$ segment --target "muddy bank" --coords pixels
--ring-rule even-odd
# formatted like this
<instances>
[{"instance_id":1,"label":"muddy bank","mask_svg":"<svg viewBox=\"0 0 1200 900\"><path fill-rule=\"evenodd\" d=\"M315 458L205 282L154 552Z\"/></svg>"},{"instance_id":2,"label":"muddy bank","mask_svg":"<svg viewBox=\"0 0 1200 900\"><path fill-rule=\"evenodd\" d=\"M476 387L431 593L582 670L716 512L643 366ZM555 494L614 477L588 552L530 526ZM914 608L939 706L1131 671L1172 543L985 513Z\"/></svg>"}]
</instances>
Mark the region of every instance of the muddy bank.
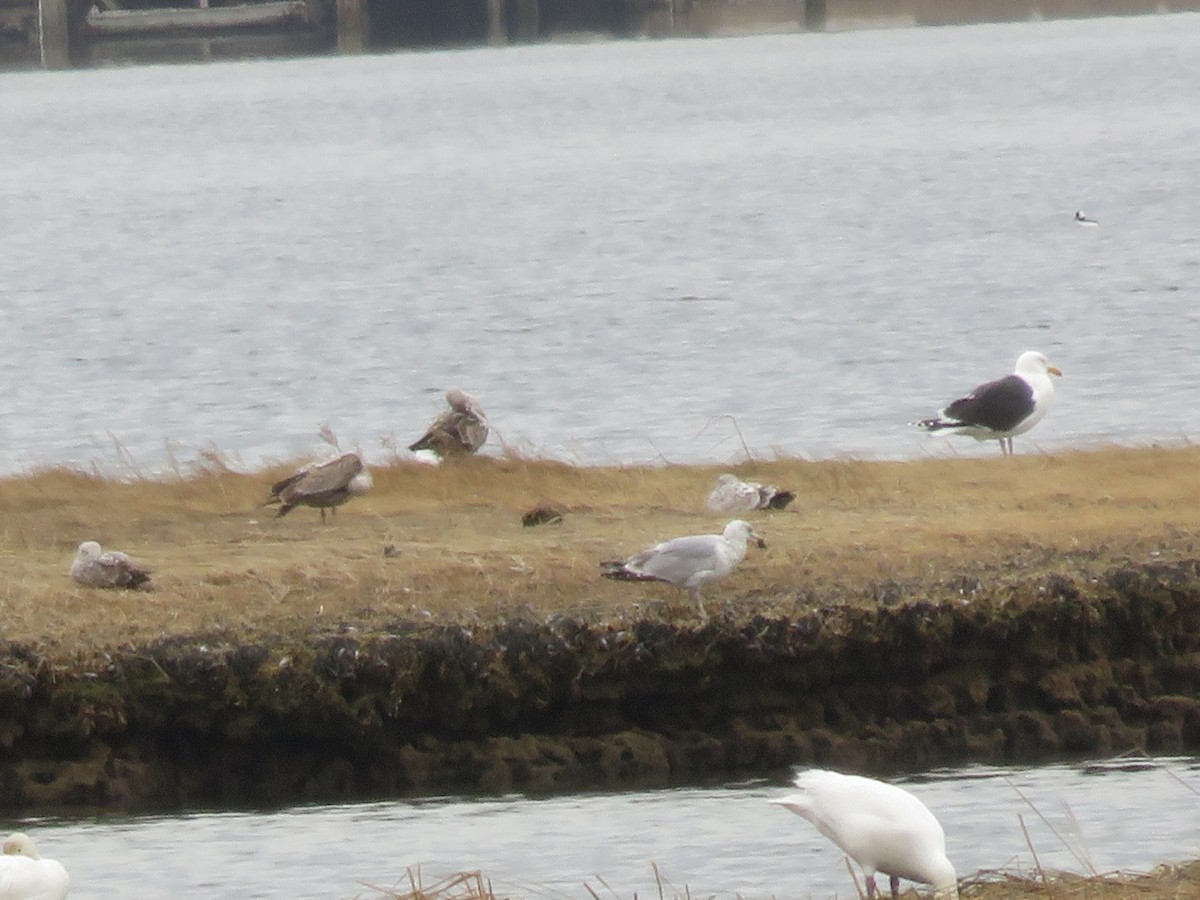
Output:
<instances>
[{"instance_id":1,"label":"muddy bank","mask_svg":"<svg viewBox=\"0 0 1200 900\"><path fill-rule=\"evenodd\" d=\"M0 805L9 810L27 807L286 802L432 792L663 785L713 777L780 774L794 764L815 763L877 771L969 761L1030 762L1068 755L1105 755L1137 748L1160 754L1200 751L1200 561L1117 568L1094 580L1055 575L988 594L977 584L945 584L917 599L874 608L796 604L793 615L672 624L658 622L591 623L566 616L472 628L399 622L385 632L362 634L348 625L305 642L224 643L220 635L169 639L93 659L65 661L10 643L0 659Z\"/></svg>"}]
</instances>

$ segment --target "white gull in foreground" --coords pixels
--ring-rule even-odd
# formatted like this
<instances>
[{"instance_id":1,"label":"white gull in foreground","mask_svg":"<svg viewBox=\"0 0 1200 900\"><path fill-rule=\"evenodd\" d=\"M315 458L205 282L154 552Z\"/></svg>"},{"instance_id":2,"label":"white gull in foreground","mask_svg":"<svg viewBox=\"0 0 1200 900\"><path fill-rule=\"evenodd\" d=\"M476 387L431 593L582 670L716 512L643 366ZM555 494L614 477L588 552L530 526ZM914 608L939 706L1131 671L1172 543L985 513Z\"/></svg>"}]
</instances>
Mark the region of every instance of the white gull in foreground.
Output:
<instances>
[{"instance_id":1,"label":"white gull in foreground","mask_svg":"<svg viewBox=\"0 0 1200 900\"><path fill-rule=\"evenodd\" d=\"M0 858L0 900L61 900L67 896L69 885L69 876L64 867L55 860L41 858L32 838L22 833L14 833L3 842L3 854Z\"/></svg>"},{"instance_id":2,"label":"white gull in foreground","mask_svg":"<svg viewBox=\"0 0 1200 900\"><path fill-rule=\"evenodd\" d=\"M937 416L914 423L918 428L932 433L963 434L982 440L994 439L999 441L1003 455L1013 454L1012 437L1026 432L1044 417L1054 394L1054 385L1050 375L1061 376L1061 370L1051 365L1043 353L1027 350L1018 357L1013 374L980 385L969 393L944 407Z\"/></svg>"},{"instance_id":3,"label":"white gull in foreground","mask_svg":"<svg viewBox=\"0 0 1200 900\"><path fill-rule=\"evenodd\" d=\"M326 521L325 509L330 508L336 516L336 507L345 503L354 497L364 494L372 487L373 481L360 456L350 451L325 461L304 466L291 476L272 485L267 505L279 503L280 507L275 517L282 517L297 506L304 505L319 509L322 523Z\"/></svg>"},{"instance_id":4,"label":"white gull in foreground","mask_svg":"<svg viewBox=\"0 0 1200 900\"><path fill-rule=\"evenodd\" d=\"M746 556L748 541L752 539L761 549L767 545L745 520L731 520L720 534L705 534L680 537L665 541L623 561L609 561L601 563L603 577L621 580L665 582L689 591L704 615L702 592L703 587L727 577Z\"/></svg>"},{"instance_id":5,"label":"white gull in foreground","mask_svg":"<svg viewBox=\"0 0 1200 900\"><path fill-rule=\"evenodd\" d=\"M487 419L477 402L469 395L457 388L452 388L446 392L445 399L450 408L434 421L423 436L409 446L409 450L415 452L424 450L431 451L441 458L468 455L477 451L486 441L489 431Z\"/></svg>"},{"instance_id":6,"label":"white gull in foreground","mask_svg":"<svg viewBox=\"0 0 1200 900\"><path fill-rule=\"evenodd\" d=\"M708 509L715 512L726 512L749 511L768 509L784 509L795 497L794 492L781 489L775 486L745 481L730 473L724 473L719 476L714 487L708 496L706 503Z\"/></svg>"},{"instance_id":7,"label":"white gull in foreground","mask_svg":"<svg viewBox=\"0 0 1200 900\"><path fill-rule=\"evenodd\" d=\"M80 544L69 570L70 577L84 586L103 588L139 588L149 581L151 572L133 561L125 553L118 551L104 551L97 541L86 541ZM0 894L0 900L6 895Z\"/></svg>"},{"instance_id":8,"label":"white gull in foreground","mask_svg":"<svg viewBox=\"0 0 1200 900\"><path fill-rule=\"evenodd\" d=\"M900 878L933 886L935 900L947 900L958 897L956 872L946 855L944 831L937 819L917 797L900 787L870 778L817 769L800 772L793 782L800 792L769 801L783 806L812 823L820 832L860 865L866 878L868 898L875 898L877 890L873 875L878 872L889 876L892 897L897 897Z\"/></svg>"}]
</instances>

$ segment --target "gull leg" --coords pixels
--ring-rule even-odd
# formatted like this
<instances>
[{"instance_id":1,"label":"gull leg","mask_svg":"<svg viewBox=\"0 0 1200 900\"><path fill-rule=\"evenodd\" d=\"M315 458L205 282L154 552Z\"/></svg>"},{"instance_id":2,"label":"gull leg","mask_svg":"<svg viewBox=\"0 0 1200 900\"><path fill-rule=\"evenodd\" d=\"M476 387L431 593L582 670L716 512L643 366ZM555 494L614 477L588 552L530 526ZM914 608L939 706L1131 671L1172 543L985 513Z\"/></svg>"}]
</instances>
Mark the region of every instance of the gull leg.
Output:
<instances>
[{"instance_id":1,"label":"gull leg","mask_svg":"<svg viewBox=\"0 0 1200 900\"><path fill-rule=\"evenodd\" d=\"M320 515L322 524L326 524L326 512L324 508L320 508Z\"/></svg>"},{"instance_id":2,"label":"gull leg","mask_svg":"<svg viewBox=\"0 0 1200 900\"><path fill-rule=\"evenodd\" d=\"M868 900L875 900L878 893L874 875L870 874L865 877Z\"/></svg>"},{"instance_id":3,"label":"gull leg","mask_svg":"<svg viewBox=\"0 0 1200 900\"><path fill-rule=\"evenodd\" d=\"M693 589L691 593L693 598L697 604L701 620L706 622L708 618L704 605L703 598L699 589Z\"/></svg>"},{"instance_id":4,"label":"gull leg","mask_svg":"<svg viewBox=\"0 0 1200 900\"><path fill-rule=\"evenodd\" d=\"M892 900L897 900L899 893L899 884L900 880L898 876L892 875L889 878Z\"/></svg>"}]
</instances>

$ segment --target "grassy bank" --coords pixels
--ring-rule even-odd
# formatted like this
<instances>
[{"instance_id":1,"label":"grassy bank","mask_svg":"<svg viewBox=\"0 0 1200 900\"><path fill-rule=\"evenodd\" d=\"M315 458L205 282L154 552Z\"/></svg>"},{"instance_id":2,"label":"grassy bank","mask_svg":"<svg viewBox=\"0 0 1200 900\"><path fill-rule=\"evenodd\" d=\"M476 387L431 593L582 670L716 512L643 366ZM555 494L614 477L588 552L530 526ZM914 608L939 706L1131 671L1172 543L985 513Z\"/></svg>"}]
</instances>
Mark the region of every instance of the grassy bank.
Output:
<instances>
[{"instance_id":1,"label":"grassy bank","mask_svg":"<svg viewBox=\"0 0 1200 900\"><path fill-rule=\"evenodd\" d=\"M1165 864L1148 873L1127 874L1119 873L1090 877L1040 872L1035 873L983 872L966 878L960 883L962 897L972 900L1027 900L1032 897L1050 900L1181 900L1200 897L1200 861L1180 864ZM433 883L424 883L418 870L408 872L409 888L401 890L383 890L371 895L390 900L518 900L517 895L496 891L484 875L478 872L461 873ZM712 897L701 889L689 887L678 890L659 878L657 896L663 900ZM621 900L612 892L600 893L589 887L583 895L599 900ZM918 898L928 896L930 891L909 888L902 893L901 897Z\"/></svg>"},{"instance_id":2,"label":"grassy bank","mask_svg":"<svg viewBox=\"0 0 1200 900\"><path fill-rule=\"evenodd\" d=\"M353 625L366 630L405 618L462 622L565 612L587 618L695 615L685 595L667 586L611 582L598 578L598 561L632 553L666 536L717 530L731 516L708 513L703 500L722 466L577 467L552 462L481 458L437 468L402 462L374 469L375 489L341 509L333 523L322 527L314 510L300 508L281 520L260 505L272 481L291 468L241 474L210 458L176 478L117 481L65 469L0 480L0 547L7 575L0 597L6 637L55 656L137 644L169 634L221 631L234 640L267 634L292 635ZM1086 577L1121 563L1194 556L1200 525L1200 448L1185 447L902 462L770 460L739 465L732 471L797 491L788 510L750 515L770 545L710 592L710 610L777 612L831 602L890 603L936 590L1001 590L1012 580L1055 571ZM65 574L77 544L87 538L127 551L154 570L153 592L100 592L76 586ZM563 523L523 528L520 515L540 501L554 501L567 509Z\"/></svg>"}]
</instances>

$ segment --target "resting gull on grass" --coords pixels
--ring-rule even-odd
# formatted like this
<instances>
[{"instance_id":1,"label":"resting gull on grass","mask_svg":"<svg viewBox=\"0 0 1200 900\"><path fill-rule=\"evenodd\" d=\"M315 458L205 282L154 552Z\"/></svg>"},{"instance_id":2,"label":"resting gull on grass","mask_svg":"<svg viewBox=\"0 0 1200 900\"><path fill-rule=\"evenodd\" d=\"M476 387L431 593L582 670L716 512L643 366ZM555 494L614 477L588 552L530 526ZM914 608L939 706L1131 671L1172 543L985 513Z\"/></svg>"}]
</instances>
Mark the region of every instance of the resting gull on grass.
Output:
<instances>
[{"instance_id":1,"label":"resting gull on grass","mask_svg":"<svg viewBox=\"0 0 1200 900\"><path fill-rule=\"evenodd\" d=\"M917 797L900 787L870 778L817 769L800 772L793 782L800 792L768 801L781 805L811 822L820 832L860 865L865 875L868 898L876 898L875 872L889 875L892 896L897 898L900 878L934 886L934 900L950 900L958 896L956 871L946 856L944 831L936 818Z\"/></svg>"},{"instance_id":2,"label":"resting gull on grass","mask_svg":"<svg viewBox=\"0 0 1200 900\"><path fill-rule=\"evenodd\" d=\"M354 497L364 494L372 487L373 480L362 459L356 452L342 454L325 461L304 466L291 476L274 484L265 505L280 504L276 517L282 517L297 506L304 505L320 509L321 522L326 522L325 508L330 508L336 516L336 507L345 503Z\"/></svg>"},{"instance_id":3,"label":"resting gull on grass","mask_svg":"<svg viewBox=\"0 0 1200 900\"><path fill-rule=\"evenodd\" d=\"M665 582L689 591L699 607L701 615L705 615L701 591L705 586L727 577L746 556L748 540L753 539L759 548L766 548L766 543L745 520L731 520L720 534L706 534L681 537L665 541L623 561L607 561L601 563L603 577L621 580Z\"/></svg>"},{"instance_id":4,"label":"resting gull on grass","mask_svg":"<svg viewBox=\"0 0 1200 900\"><path fill-rule=\"evenodd\" d=\"M69 877L65 868L56 860L41 858L32 838L18 831L3 841L3 854L0 858L0 900L61 900L67 896L69 885Z\"/></svg>"},{"instance_id":5,"label":"resting gull on grass","mask_svg":"<svg viewBox=\"0 0 1200 900\"><path fill-rule=\"evenodd\" d=\"M85 541L79 545L76 555L69 569L70 576L77 582L86 586L102 588L140 588L150 580L150 571L133 562L125 553L118 551L104 551L97 541Z\"/></svg>"},{"instance_id":6,"label":"resting gull on grass","mask_svg":"<svg viewBox=\"0 0 1200 900\"><path fill-rule=\"evenodd\" d=\"M998 439L1003 454L1009 456L1013 454L1012 438L1029 430L1043 418L1054 395L1054 385L1050 375L1061 376L1061 370L1051 365L1043 353L1027 350L1018 357L1013 374L980 385L968 394L954 401L941 410L937 416L912 423L924 431L945 434L964 434L980 440Z\"/></svg>"},{"instance_id":7,"label":"resting gull on grass","mask_svg":"<svg viewBox=\"0 0 1200 900\"><path fill-rule=\"evenodd\" d=\"M423 450L431 451L441 458L469 455L476 452L486 441L489 431L487 420L481 408L473 398L458 388L452 388L446 392L445 399L450 408L434 421L423 436L409 446L409 450L415 452Z\"/></svg>"},{"instance_id":8,"label":"resting gull on grass","mask_svg":"<svg viewBox=\"0 0 1200 900\"><path fill-rule=\"evenodd\" d=\"M708 509L715 512L726 512L749 511L767 509L784 509L795 497L794 492L781 489L775 486L753 482L743 481L733 474L725 473L719 476L714 487L708 496L706 504Z\"/></svg>"}]
</instances>

